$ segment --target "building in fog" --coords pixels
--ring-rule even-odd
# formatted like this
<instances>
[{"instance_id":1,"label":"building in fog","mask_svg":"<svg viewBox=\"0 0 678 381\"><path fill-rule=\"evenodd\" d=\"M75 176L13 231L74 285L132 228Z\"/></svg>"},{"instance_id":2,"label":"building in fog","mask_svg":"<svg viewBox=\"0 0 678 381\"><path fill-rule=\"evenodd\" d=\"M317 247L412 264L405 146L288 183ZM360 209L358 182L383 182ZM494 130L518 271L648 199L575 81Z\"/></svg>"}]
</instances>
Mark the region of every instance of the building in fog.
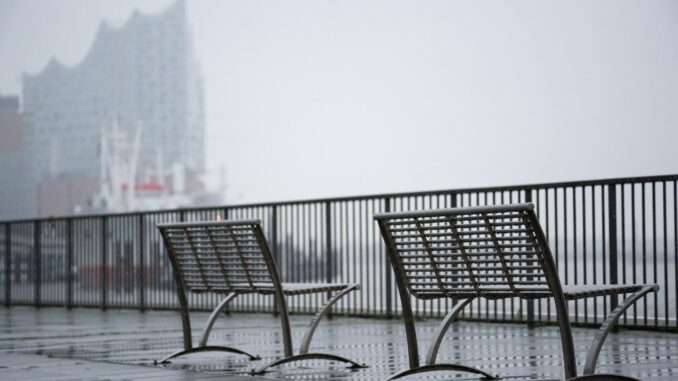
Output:
<instances>
[{"instance_id":1,"label":"building in fog","mask_svg":"<svg viewBox=\"0 0 678 381\"><path fill-rule=\"evenodd\" d=\"M205 150L202 78L193 52L190 33L187 23L185 1L179 0L159 14L148 15L135 12L121 27L113 27L106 23L101 24L90 50L79 65L68 67L52 58L43 71L33 75L23 75L23 111L29 115L22 137L28 159L26 171L31 186L28 196L32 215L61 215L88 208L104 176L102 157L102 136L111 136L113 124L118 124L123 140L131 141L139 129L139 146L133 181L164 184L169 169L180 165L186 178L194 178L204 171Z\"/></svg>"},{"instance_id":2,"label":"building in fog","mask_svg":"<svg viewBox=\"0 0 678 381\"><path fill-rule=\"evenodd\" d=\"M18 96L0 96L0 178L2 182L0 186L0 219L14 219L32 214L30 207L31 201L27 186L26 177L23 169L25 160L25 149L22 137L24 126L24 115L20 112Z\"/></svg>"}]
</instances>

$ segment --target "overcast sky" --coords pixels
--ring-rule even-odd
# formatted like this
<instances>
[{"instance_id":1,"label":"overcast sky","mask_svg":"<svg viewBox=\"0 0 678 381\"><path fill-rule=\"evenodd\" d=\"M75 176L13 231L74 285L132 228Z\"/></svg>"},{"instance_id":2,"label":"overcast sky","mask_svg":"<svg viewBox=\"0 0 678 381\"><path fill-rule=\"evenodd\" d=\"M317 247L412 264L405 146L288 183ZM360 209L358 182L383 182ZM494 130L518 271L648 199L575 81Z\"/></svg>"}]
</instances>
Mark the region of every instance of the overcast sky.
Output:
<instances>
[{"instance_id":1,"label":"overcast sky","mask_svg":"<svg viewBox=\"0 0 678 381\"><path fill-rule=\"evenodd\" d=\"M214 178L220 165L227 166L228 198L232 203L569 180L678 173L678 1L375 1L371 0L239 1L196 0L188 2L189 20L206 87L207 165ZM0 0L0 95L21 93L21 72L40 72L53 55L66 64L76 64L85 56L102 19L121 25L136 7L147 14L161 11L171 1L125 0Z\"/></svg>"}]
</instances>

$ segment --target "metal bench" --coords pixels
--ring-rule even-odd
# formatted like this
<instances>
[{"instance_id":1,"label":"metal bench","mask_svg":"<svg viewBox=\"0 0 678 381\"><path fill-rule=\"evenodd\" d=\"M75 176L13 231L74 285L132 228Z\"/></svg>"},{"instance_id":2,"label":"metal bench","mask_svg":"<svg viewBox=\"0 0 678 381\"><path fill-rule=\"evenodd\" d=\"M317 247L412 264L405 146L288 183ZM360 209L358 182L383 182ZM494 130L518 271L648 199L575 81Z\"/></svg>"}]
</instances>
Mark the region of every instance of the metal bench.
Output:
<instances>
[{"instance_id":1,"label":"metal bench","mask_svg":"<svg viewBox=\"0 0 678 381\"><path fill-rule=\"evenodd\" d=\"M409 369L394 375L391 380L417 373L441 370L469 372L482 375L489 379L499 378L482 370L459 364L436 364L436 358L443 336L465 307L476 298L498 299L516 297L523 299L553 298L561 337L565 379L589 380L632 379L620 375L595 374L596 365L601 348L609 332L626 309L649 292L657 292L657 284L631 285L590 285L562 286L554 260L532 204L511 205L461 208L395 213L383 213L375 215L394 271L403 311L409 359ZM586 359L583 375L578 377L574 346L566 301L585 298L620 294L631 294L624 301L611 311L594 337ZM452 298L457 302L444 318L426 355L425 364L420 366L417 340L410 297L422 299Z\"/></svg>"},{"instance_id":2,"label":"metal bench","mask_svg":"<svg viewBox=\"0 0 678 381\"><path fill-rule=\"evenodd\" d=\"M348 363L353 368L361 368L366 366L334 354L309 352L310 343L320 320L341 297L360 288L357 284L282 283L274 260L258 220L241 220L237 221L223 221L161 224L157 226L161 233L172 265L180 306L183 330L184 349L160 359L157 363L165 363L175 357L192 353L210 351L230 352L247 356L252 360L258 361L259 357L233 347L206 345L214 323L221 311L238 295L245 294L273 295L281 321L284 357L253 370L254 375L263 373L270 367L290 362L311 359L325 359ZM286 296L322 293L334 293L314 316L303 338L298 355L294 355L286 300ZM214 309L206 324L198 346L193 347L192 342L187 292L225 294L224 298Z\"/></svg>"}]
</instances>

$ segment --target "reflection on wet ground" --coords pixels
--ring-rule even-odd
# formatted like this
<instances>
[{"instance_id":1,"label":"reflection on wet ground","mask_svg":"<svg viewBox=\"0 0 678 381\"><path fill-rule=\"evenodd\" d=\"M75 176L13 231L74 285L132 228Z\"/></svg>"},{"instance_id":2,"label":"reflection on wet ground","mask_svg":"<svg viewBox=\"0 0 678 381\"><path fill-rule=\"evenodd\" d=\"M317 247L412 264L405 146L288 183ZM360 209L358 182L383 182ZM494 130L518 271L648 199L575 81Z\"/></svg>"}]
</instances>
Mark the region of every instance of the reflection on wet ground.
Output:
<instances>
[{"instance_id":1,"label":"reflection on wet ground","mask_svg":"<svg viewBox=\"0 0 678 381\"><path fill-rule=\"evenodd\" d=\"M371 365L368 369L348 370L341 364L313 360L281 366L262 377L249 377L250 368L281 356L281 341L279 320L268 314L232 313L217 321L209 343L227 345L260 355L264 360L254 362L237 355L217 353L200 353L177 359L170 364L157 366L152 362L180 348L182 344L179 313L169 311L148 311L144 313L132 311L77 309L14 307L0 309L0 361L11 354L29 354L61 359L86 360L109 366L112 376L119 370L114 364L125 364L125 379L143 379L149 376L148 368L160 368L183 375L179 379L220 379L347 380L383 380L407 366L407 354L402 323L399 319L390 320L338 317L322 322L312 344L312 349L339 354ZM525 325L461 322L453 325L440 348L439 362L463 363L512 380L559 379L563 377L558 330L553 325L529 329ZM678 334L643 331L621 331L610 335L601 355L598 368L599 372L624 374L647 380L678 380ZM584 364L586 350L595 330L579 328L574 330L580 368ZM431 319L418 322L420 353L424 355L428 341L433 337L438 321ZM440 379L474 379L473 375L451 372L438 372L408 377L407 380ZM297 347L310 316L293 316L294 343ZM207 313L192 314L196 342Z\"/></svg>"}]
</instances>

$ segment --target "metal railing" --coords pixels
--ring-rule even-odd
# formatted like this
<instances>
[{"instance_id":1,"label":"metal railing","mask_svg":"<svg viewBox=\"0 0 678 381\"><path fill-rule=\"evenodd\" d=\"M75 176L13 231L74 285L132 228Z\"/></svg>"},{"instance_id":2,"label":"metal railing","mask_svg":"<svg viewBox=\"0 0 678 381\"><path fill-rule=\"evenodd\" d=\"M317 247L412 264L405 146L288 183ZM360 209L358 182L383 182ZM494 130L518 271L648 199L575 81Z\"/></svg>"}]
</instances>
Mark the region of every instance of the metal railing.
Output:
<instances>
[{"instance_id":1,"label":"metal railing","mask_svg":"<svg viewBox=\"0 0 678 381\"><path fill-rule=\"evenodd\" d=\"M624 326L678 331L677 267L676 262L678 227L677 195L678 175L661 176L390 194L203 208L11 221L0 221L0 298L6 306L17 305L152 309L174 309L178 307L168 260L155 226L158 222L212 220L218 215L230 219L261 218L284 281L325 281L362 283L362 291L348 297L333 308L335 313L388 317L399 314L399 301L378 228L371 217L378 212L533 201L549 241L564 284L633 283L659 283L661 292L646 297L624 315L619 322ZM554 308L548 300L529 302L517 299L498 300L477 300L465 310L464 319L496 321L554 322ZM584 325L600 323L617 301L601 297L594 300L574 302L569 306L573 322ZM231 309L241 311L273 311L272 297L248 295L234 302ZM413 306L418 316L441 316L452 305L450 300L416 301ZM322 295L293 297L289 305L292 312L313 313L322 302ZM193 295L190 302L194 309L209 310L219 299L214 295Z\"/></svg>"}]
</instances>

